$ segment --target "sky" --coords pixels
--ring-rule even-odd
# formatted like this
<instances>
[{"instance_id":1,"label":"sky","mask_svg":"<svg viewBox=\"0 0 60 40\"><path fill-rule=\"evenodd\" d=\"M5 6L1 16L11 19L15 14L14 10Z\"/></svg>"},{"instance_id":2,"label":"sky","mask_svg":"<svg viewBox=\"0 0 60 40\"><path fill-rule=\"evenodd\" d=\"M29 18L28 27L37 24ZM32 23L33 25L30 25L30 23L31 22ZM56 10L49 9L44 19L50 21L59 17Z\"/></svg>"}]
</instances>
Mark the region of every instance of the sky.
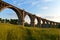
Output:
<instances>
[{"instance_id":1,"label":"sky","mask_svg":"<svg viewBox=\"0 0 60 40\"><path fill-rule=\"evenodd\" d=\"M21 9L23 9L28 12L32 14L35 14L37 16L48 19L53 21L60 22L60 0L2 0L8 3ZM4 10L0 12L0 17L3 18L9 18L7 19L13 18L17 18L17 17L16 13L12 10L8 8L4 9ZM28 18L29 21L29 17L26 17L25 20ZM4 15L3 16L3 14L4 14Z\"/></svg>"}]
</instances>

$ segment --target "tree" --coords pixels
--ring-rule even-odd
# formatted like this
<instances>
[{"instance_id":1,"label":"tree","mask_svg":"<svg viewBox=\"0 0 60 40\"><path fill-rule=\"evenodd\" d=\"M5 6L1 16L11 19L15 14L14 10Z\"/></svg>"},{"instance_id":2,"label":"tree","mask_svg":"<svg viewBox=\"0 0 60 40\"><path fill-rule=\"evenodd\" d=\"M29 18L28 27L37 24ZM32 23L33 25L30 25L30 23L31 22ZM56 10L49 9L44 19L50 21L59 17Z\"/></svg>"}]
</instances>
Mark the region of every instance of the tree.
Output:
<instances>
[{"instance_id":1,"label":"tree","mask_svg":"<svg viewBox=\"0 0 60 40\"><path fill-rule=\"evenodd\" d=\"M10 23L13 24L18 24L18 20L16 19L10 19Z\"/></svg>"},{"instance_id":2,"label":"tree","mask_svg":"<svg viewBox=\"0 0 60 40\"><path fill-rule=\"evenodd\" d=\"M4 20L6 21L4 22L9 23L9 20L7 19Z\"/></svg>"},{"instance_id":3,"label":"tree","mask_svg":"<svg viewBox=\"0 0 60 40\"><path fill-rule=\"evenodd\" d=\"M1 19L1 23L4 23L4 19Z\"/></svg>"}]
</instances>

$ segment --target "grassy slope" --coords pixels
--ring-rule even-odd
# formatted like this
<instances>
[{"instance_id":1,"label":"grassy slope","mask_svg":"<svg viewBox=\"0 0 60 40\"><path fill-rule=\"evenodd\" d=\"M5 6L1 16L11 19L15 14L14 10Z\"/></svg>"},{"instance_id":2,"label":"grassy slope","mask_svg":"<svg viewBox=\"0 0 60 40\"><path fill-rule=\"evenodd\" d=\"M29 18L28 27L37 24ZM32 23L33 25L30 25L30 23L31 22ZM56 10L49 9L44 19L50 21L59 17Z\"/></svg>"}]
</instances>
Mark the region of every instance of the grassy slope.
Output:
<instances>
[{"instance_id":1,"label":"grassy slope","mask_svg":"<svg viewBox=\"0 0 60 40\"><path fill-rule=\"evenodd\" d=\"M28 27L24 27L10 24L4 24L0 23L0 40L60 40L59 37L60 39L60 29L52 28L38 28Z\"/></svg>"}]
</instances>

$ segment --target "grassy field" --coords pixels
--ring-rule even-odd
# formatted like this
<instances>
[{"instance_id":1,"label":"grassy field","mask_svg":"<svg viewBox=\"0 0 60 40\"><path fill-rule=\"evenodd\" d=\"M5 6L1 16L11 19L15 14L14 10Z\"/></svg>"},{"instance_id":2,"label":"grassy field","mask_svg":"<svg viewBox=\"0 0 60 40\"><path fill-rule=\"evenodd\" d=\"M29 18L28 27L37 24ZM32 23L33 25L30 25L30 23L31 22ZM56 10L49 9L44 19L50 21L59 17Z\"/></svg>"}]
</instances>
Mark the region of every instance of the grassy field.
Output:
<instances>
[{"instance_id":1,"label":"grassy field","mask_svg":"<svg viewBox=\"0 0 60 40\"><path fill-rule=\"evenodd\" d=\"M8 24L4 23L6 24L0 23L0 40L60 40L60 29L56 28L42 28L30 27L24 27L17 25Z\"/></svg>"}]
</instances>

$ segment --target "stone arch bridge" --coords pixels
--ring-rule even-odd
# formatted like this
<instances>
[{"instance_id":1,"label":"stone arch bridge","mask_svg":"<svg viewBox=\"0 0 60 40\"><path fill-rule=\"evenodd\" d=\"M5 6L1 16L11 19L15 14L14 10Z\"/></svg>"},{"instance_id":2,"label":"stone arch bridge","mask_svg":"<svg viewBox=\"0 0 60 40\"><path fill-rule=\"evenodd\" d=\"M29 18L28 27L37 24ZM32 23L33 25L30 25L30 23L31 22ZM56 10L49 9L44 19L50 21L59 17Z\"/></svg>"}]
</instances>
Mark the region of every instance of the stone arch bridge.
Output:
<instances>
[{"instance_id":1,"label":"stone arch bridge","mask_svg":"<svg viewBox=\"0 0 60 40\"><path fill-rule=\"evenodd\" d=\"M38 23L37 22L37 27L53 27L59 25L60 23L52 21L45 19L42 18L32 14L28 12L18 8L12 5L5 2L1 0L0 1L0 11L1 11L6 8L9 8L15 11L19 19L20 26L21 25L25 26L24 25L24 19L27 14L30 18L30 22L31 20L30 25L34 27L35 27L35 17L37 19ZM41 23L42 20L43 23Z\"/></svg>"}]
</instances>

